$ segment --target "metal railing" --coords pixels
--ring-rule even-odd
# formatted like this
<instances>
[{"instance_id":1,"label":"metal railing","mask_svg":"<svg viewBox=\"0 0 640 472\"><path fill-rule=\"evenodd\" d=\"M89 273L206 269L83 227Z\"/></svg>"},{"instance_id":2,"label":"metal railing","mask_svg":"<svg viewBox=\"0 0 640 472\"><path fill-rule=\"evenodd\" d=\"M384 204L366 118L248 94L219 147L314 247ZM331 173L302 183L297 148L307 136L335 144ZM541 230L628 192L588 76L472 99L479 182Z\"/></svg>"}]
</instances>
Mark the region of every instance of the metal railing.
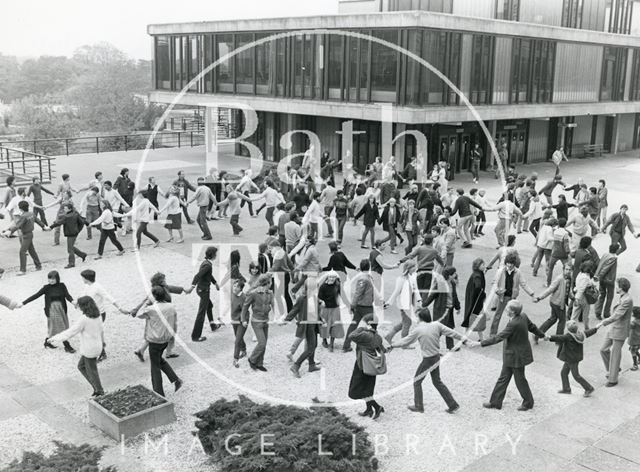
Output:
<instances>
[{"instance_id":1,"label":"metal railing","mask_svg":"<svg viewBox=\"0 0 640 472\"><path fill-rule=\"evenodd\" d=\"M145 132L133 134L77 137L41 139L0 142L0 146L9 146L29 151L36 154L41 154L49 156L56 156L80 154L89 154L120 151L138 150L145 149L153 132ZM190 147L204 145L204 135L193 131L181 132L175 131L162 131L155 134L150 144L151 149L181 147Z\"/></svg>"},{"instance_id":2,"label":"metal railing","mask_svg":"<svg viewBox=\"0 0 640 472\"><path fill-rule=\"evenodd\" d=\"M54 157L0 145L0 175L2 177L11 175L15 176L19 183L25 182L31 182L34 177L38 177L42 183L49 183L53 180L54 170ZM2 178L0 181L0 186L4 186L6 179Z\"/></svg>"}]
</instances>

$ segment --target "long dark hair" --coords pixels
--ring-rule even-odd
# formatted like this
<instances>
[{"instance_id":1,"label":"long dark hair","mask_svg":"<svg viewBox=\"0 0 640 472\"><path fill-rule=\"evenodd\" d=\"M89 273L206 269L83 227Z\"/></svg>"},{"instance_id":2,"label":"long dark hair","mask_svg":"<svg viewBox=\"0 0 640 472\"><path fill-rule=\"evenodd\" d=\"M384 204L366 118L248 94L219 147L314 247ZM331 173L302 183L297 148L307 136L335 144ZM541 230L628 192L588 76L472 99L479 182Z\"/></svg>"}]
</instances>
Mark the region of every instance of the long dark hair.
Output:
<instances>
[{"instance_id":1,"label":"long dark hair","mask_svg":"<svg viewBox=\"0 0 640 472\"><path fill-rule=\"evenodd\" d=\"M60 283L60 276L58 272L54 270L55 271L51 271L47 274L47 278L50 279L55 279L56 281L56 283Z\"/></svg>"},{"instance_id":2,"label":"long dark hair","mask_svg":"<svg viewBox=\"0 0 640 472\"><path fill-rule=\"evenodd\" d=\"M96 318L100 317L100 312L94 300L89 296L83 296L77 299L78 304L78 308L83 312L83 314L89 318Z\"/></svg>"}]
</instances>

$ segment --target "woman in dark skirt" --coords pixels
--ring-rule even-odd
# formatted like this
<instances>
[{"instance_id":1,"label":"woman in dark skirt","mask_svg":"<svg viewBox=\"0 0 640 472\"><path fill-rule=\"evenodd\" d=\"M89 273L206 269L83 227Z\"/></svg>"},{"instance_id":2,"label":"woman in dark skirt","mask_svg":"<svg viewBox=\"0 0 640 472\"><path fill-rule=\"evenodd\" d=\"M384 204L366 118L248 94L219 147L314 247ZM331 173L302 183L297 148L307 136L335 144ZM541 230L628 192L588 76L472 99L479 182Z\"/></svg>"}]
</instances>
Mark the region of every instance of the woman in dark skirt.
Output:
<instances>
[{"instance_id":1,"label":"woman in dark skirt","mask_svg":"<svg viewBox=\"0 0 640 472\"><path fill-rule=\"evenodd\" d=\"M483 308L486 297L485 289L486 285L484 273L485 264L482 258L476 258L472 264L472 272L466 286L465 295L465 303L464 305L465 313L463 322L461 326L467 328L471 327L473 332L477 332L480 340L483 338L483 333L486 328L486 318L483 312Z\"/></svg>"},{"instance_id":2,"label":"woman in dark skirt","mask_svg":"<svg viewBox=\"0 0 640 472\"><path fill-rule=\"evenodd\" d=\"M362 352L365 351L373 355L378 351L385 352L382 338L377 332L377 321L373 315L369 315L362 319L367 323L367 327L360 327L353 331L349 337L351 341L356 344L356 360L349 387L349 398L354 399L364 399L366 403L366 409L358 415L366 417L367 416L377 419L385 409L375 401L373 397L376 383L376 376L371 376L364 373L362 369Z\"/></svg>"},{"instance_id":3,"label":"woman in dark skirt","mask_svg":"<svg viewBox=\"0 0 640 472\"><path fill-rule=\"evenodd\" d=\"M73 298L69 293L65 284L60 282L60 277L58 271L52 271L48 273L48 284L44 285L38 292L24 300L21 304L26 305L44 295L45 301L44 311L47 318L48 330L48 334L44 342L44 347L54 349L57 348L49 342L49 338L66 330L70 327L67 314L67 301L73 302ZM68 341L64 341L64 347L66 352L75 353L75 349L70 345Z\"/></svg>"}]
</instances>

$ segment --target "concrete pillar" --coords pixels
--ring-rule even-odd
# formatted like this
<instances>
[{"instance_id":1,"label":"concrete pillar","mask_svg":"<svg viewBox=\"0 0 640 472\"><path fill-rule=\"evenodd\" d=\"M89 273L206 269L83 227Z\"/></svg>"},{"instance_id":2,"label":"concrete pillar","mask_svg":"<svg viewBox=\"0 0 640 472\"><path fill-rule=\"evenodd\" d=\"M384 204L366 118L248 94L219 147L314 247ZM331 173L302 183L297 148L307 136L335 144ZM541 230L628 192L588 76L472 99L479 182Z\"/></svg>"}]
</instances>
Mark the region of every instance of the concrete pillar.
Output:
<instances>
[{"instance_id":1,"label":"concrete pillar","mask_svg":"<svg viewBox=\"0 0 640 472\"><path fill-rule=\"evenodd\" d=\"M218 163L219 150L218 145L218 108L214 107L206 106L204 110L204 124L205 142L206 164L206 169L207 175L211 168L216 168L220 170Z\"/></svg>"},{"instance_id":2,"label":"concrete pillar","mask_svg":"<svg viewBox=\"0 0 640 472\"><path fill-rule=\"evenodd\" d=\"M615 154L618 152L620 140L620 119L621 115L617 113L613 120L612 132L611 145L611 151L610 149L611 154Z\"/></svg>"},{"instance_id":3,"label":"concrete pillar","mask_svg":"<svg viewBox=\"0 0 640 472\"><path fill-rule=\"evenodd\" d=\"M486 150L487 156L486 162L487 168L494 169L495 167L495 158L492 151L491 146L488 145ZM493 120L488 123L488 129L494 142L494 145L497 147L499 143L495 142L495 140L497 133L497 120Z\"/></svg>"},{"instance_id":4,"label":"concrete pillar","mask_svg":"<svg viewBox=\"0 0 640 472\"><path fill-rule=\"evenodd\" d=\"M394 154L396 161L396 166L399 172L404 168L407 163L405 160L405 136L401 136L396 140L394 148ZM406 124L402 123L396 123L396 136L398 136L406 130Z\"/></svg>"}]
</instances>

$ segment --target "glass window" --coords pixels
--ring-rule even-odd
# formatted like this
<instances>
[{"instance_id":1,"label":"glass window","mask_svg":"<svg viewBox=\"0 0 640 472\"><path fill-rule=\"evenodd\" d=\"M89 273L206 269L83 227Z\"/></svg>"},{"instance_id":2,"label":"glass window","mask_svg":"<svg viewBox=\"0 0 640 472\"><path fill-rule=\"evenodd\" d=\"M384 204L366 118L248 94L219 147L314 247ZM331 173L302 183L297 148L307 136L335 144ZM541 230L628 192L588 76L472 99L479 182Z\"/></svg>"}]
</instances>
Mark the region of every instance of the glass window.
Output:
<instances>
[{"instance_id":1,"label":"glass window","mask_svg":"<svg viewBox=\"0 0 640 472\"><path fill-rule=\"evenodd\" d=\"M273 47L275 43L271 41L266 42L255 46L256 66L255 74L256 78L256 93L260 95L271 95L275 94L275 88L274 75L272 69L275 65L275 48ZM256 40L269 36L269 34L256 35Z\"/></svg>"},{"instance_id":2,"label":"glass window","mask_svg":"<svg viewBox=\"0 0 640 472\"><path fill-rule=\"evenodd\" d=\"M315 47L315 51L313 67L313 97L317 99L323 99L324 75L324 66L325 56L324 41L325 37L322 35L314 35Z\"/></svg>"},{"instance_id":3,"label":"glass window","mask_svg":"<svg viewBox=\"0 0 640 472\"><path fill-rule=\"evenodd\" d=\"M233 58L227 58L221 62L216 69L216 84L217 92L234 92L234 85L233 80L234 70L234 63ZM232 51L234 50L234 34L223 34L221 35L216 35L216 60L221 59Z\"/></svg>"},{"instance_id":4,"label":"glass window","mask_svg":"<svg viewBox=\"0 0 640 472\"><path fill-rule=\"evenodd\" d=\"M171 60L169 38L168 36L157 36L155 39L155 58L156 88L158 89L171 90Z\"/></svg>"},{"instance_id":5,"label":"glass window","mask_svg":"<svg viewBox=\"0 0 640 472\"><path fill-rule=\"evenodd\" d=\"M563 5L561 25L564 27L575 28L581 28L582 26L583 0L563 0Z\"/></svg>"},{"instance_id":6,"label":"glass window","mask_svg":"<svg viewBox=\"0 0 640 472\"><path fill-rule=\"evenodd\" d=\"M253 94L254 90L253 86L254 80L254 75L253 66L255 47L251 47L233 56L235 59L235 72L236 92ZM249 44L253 41L253 34L245 34L236 34L236 49L238 49Z\"/></svg>"},{"instance_id":7,"label":"glass window","mask_svg":"<svg viewBox=\"0 0 640 472\"><path fill-rule=\"evenodd\" d=\"M519 21L520 0L496 0L496 19L499 19L513 21Z\"/></svg>"},{"instance_id":8,"label":"glass window","mask_svg":"<svg viewBox=\"0 0 640 472\"><path fill-rule=\"evenodd\" d=\"M471 80L471 90L470 99L471 103L480 104L486 104L490 103L491 97L491 72L493 68L493 37L481 35L474 35L472 41L472 57Z\"/></svg>"},{"instance_id":9,"label":"glass window","mask_svg":"<svg viewBox=\"0 0 640 472\"><path fill-rule=\"evenodd\" d=\"M371 77L371 97L373 101L377 101L396 102L396 93L398 58L398 53L397 51L379 43L372 43L372 50ZM372 33L377 38L396 44L398 40L398 30L379 30Z\"/></svg>"},{"instance_id":10,"label":"glass window","mask_svg":"<svg viewBox=\"0 0 640 472\"><path fill-rule=\"evenodd\" d=\"M359 63L360 71L360 95L359 97L360 101L369 101L368 91L369 89L369 72L372 43L368 40L360 39L360 59Z\"/></svg>"},{"instance_id":11,"label":"glass window","mask_svg":"<svg viewBox=\"0 0 640 472\"><path fill-rule=\"evenodd\" d=\"M181 90L182 88L182 37L176 35L173 39L173 61L174 77L173 90Z\"/></svg>"},{"instance_id":12,"label":"glass window","mask_svg":"<svg viewBox=\"0 0 640 472\"><path fill-rule=\"evenodd\" d=\"M358 101L358 77L359 39L354 37L348 37L346 40L348 44L348 92L349 90L348 96L350 101Z\"/></svg>"},{"instance_id":13,"label":"glass window","mask_svg":"<svg viewBox=\"0 0 640 472\"><path fill-rule=\"evenodd\" d=\"M460 61L461 55L462 35L459 33L449 33L448 36L446 56L449 60L446 68L448 78L458 87L460 83ZM459 97L454 91L444 84L448 97L447 104L459 104Z\"/></svg>"},{"instance_id":14,"label":"glass window","mask_svg":"<svg viewBox=\"0 0 640 472\"><path fill-rule=\"evenodd\" d=\"M633 61L631 79L629 100L634 101L640 101L640 49L635 49L633 55Z\"/></svg>"},{"instance_id":15,"label":"glass window","mask_svg":"<svg viewBox=\"0 0 640 472\"><path fill-rule=\"evenodd\" d=\"M420 105L420 75L424 67L423 65L410 58L407 58L407 66L405 91L405 100L407 104ZM408 33L408 50L420 57L423 35L421 30L410 30Z\"/></svg>"},{"instance_id":16,"label":"glass window","mask_svg":"<svg viewBox=\"0 0 640 472\"><path fill-rule=\"evenodd\" d=\"M549 103L551 99L553 80L555 53L555 43L550 41L519 39L515 39L513 43L512 62L511 103Z\"/></svg>"},{"instance_id":17,"label":"glass window","mask_svg":"<svg viewBox=\"0 0 640 472\"><path fill-rule=\"evenodd\" d=\"M606 0L605 7L605 27L610 33L626 34L630 34L632 12L634 1L632 0Z\"/></svg>"},{"instance_id":18,"label":"glass window","mask_svg":"<svg viewBox=\"0 0 640 472\"><path fill-rule=\"evenodd\" d=\"M203 56L203 70L210 66L213 62L213 56L212 39L213 39L211 35L204 35ZM213 93L213 71L210 71L205 74L204 79L204 89L205 93Z\"/></svg>"},{"instance_id":19,"label":"glass window","mask_svg":"<svg viewBox=\"0 0 640 472\"><path fill-rule=\"evenodd\" d=\"M600 99L604 101L610 100L613 101L620 101L624 99L624 85L626 73L627 55L627 49L620 47L605 47L604 52Z\"/></svg>"},{"instance_id":20,"label":"glass window","mask_svg":"<svg viewBox=\"0 0 640 472\"><path fill-rule=\"evenodd\" d=\"M304 98L312 98L312 89L311 87L313 79L314 63L314 35L305 35L304 42L303 67L304 87Z\"/></svg>"},{"instance_id":21,"label":"glass window","mask_svg":"<svg viewBox=\"0 0 640 472\"><path fill-rule=\"evenodd\" d=\"M278 96L285 96L286 71L286 48L287 42L286 38L279 38L276 42L276 92Z\"/></svg>"},{"instance_id":22,"label":"glass window","mask_svg":"<svg viewBox=\"0 0 640 472\"><path fill-rule=\"evenodd\" d=\"M293 78L294 84L293 93L295 97L302 97L303 64L303 58L302 60L303 53L304 39L303 35L299 35L292 38L293 46Z\"/></svg>"},{"instance_id":23,"label":"glass window","mask_svg":"<svg viewBox=\"0 0 640 472\"><path fill-rule=\"evenodd\" d=\"M199 54L199 36L189 36L188 44L189 48L188 57L189 55L189 61L188 82L196 78L200 71ZM198 91L198 83L196 82L188 89L191 91Z\"/></svg>"},{"instance_id":24,"label":"glass window","mask_svg":"<svg viewBox=\"0 0 640 472\"><path fill-rule=\"evenodd\" d=\"M432 31L424 31L422 50L422 58L445 75L449 75L446 66L446 59L447 33ZM439 77L422 66L420 87L422 91L422 104L445 104L444 93L446 85Z\"/></svg>"},{"instance_id":25,"label":"glass window","mask_svg":"<svg viewBox=\"0 0 640 472\"><path fill-rule=\"evenodd\" d=\"M330 34L328 42L329 49L328 56L328 65L329 69L328 73L329 99L342 99L341 90L342 85L341 82L343 66L343 56L344 38L338 35Z\"/></svg>"}]
</instances>

